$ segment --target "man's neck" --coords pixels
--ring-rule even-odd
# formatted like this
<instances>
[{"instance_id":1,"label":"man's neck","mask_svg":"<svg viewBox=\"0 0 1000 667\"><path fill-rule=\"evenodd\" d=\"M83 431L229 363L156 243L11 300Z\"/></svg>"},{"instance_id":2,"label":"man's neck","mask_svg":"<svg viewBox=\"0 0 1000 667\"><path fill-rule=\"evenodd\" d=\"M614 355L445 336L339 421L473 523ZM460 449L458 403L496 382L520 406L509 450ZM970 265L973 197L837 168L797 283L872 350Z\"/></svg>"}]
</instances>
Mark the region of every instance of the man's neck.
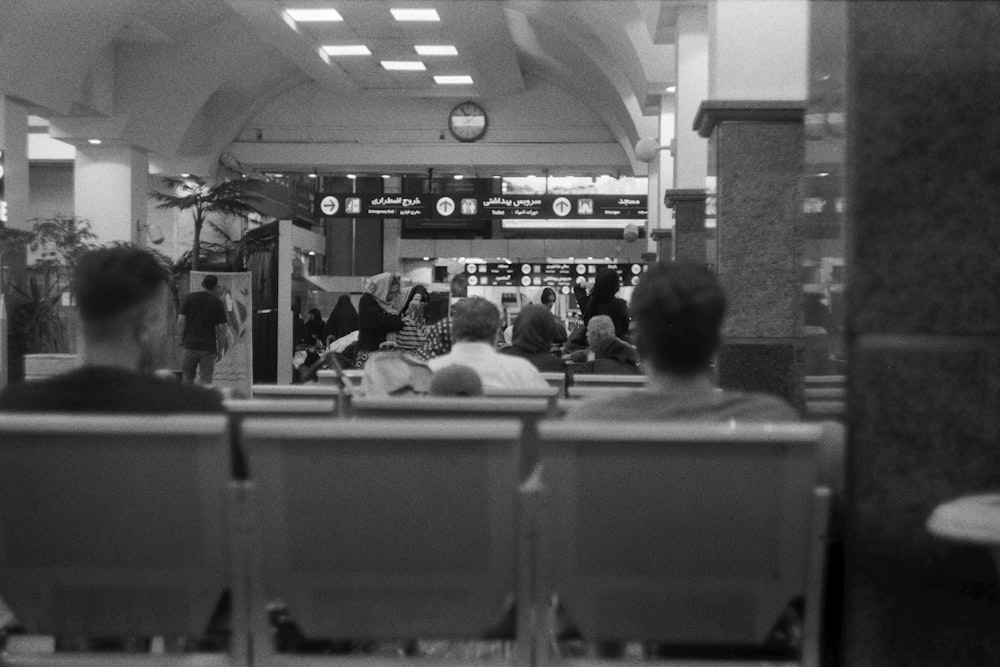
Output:
<instances>
[{"instance_id":1,"label":"man's neck","mask_svg":"<svg viewBox=\"0 0 1000 667\"><path fill-rule=\"evenodd\" d=\"M140 355L134 346L129 344L85 343L81 347L80 357L81 365L111 367L138 373Z\"/></svg>"},{"instance_id":2,"label":"man's neck","mask_svg":"<svg viewBox=\"0 0 1000 667\"><path fill-rule=\"evenodd\" d=\"M673 392L700 392L715 389L715 384L710 372L706 371L692 375L680 375L649 367L646 372L649 376L649 386L659 390Z\"/></svg>"}]
</instances>

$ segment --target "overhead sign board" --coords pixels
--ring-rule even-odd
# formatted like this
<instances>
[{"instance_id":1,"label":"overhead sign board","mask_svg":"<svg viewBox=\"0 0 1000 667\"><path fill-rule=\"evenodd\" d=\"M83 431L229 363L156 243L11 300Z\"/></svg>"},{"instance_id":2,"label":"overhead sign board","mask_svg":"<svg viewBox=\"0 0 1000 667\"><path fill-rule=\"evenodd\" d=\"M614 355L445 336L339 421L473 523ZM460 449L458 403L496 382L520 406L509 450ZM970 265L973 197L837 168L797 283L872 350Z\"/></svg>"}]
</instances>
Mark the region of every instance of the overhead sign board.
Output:
<instances>
[{"instance_id":1,"label":"overhead sign board","mask_svg":"<svg viewBox=\"0 0 1000 667\"><path fill-rule=\"evenodd\" d=\"M638 263L598 263L594 262L550 263L525 262L521 263L484 263L478 262L466 264L463 272L469 286L519 286L524 287L541 286L560 287L563 293L568 293L578 278L591 282L600 270L608 268L618 271L623 286L637 286L641 274L647 269L646 265Z\"/></svg>"},{"instance_id":2,"label":"overhead sign board","mask_svg":"<svg viewBox=\"0 0 1000 667\"><path fill-rule=\"evenodd\" d=\"M646 195L469 195L452 194L440 195L346 194L327 193L318 195L316 216L327 218L393 218L472 219L500 218L505 219L646 219L648 211Z\"/></svg>"}]
</instances>

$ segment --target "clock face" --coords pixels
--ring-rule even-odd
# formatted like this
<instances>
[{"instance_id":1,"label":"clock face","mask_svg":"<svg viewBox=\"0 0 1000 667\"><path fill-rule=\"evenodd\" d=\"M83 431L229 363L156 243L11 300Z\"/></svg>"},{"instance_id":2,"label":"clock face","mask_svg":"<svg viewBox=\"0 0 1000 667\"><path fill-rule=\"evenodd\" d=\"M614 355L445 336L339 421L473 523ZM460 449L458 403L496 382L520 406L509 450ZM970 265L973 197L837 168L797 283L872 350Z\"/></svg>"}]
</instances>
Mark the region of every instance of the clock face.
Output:
<instances>
[{"instance_id":1,"label":"clock face","mask_svg":"<svg viewBox=\"0 0 1000 667\"><path fill-rule=\"evenodd\" d=\"M480 139L486 132L488 121L484 110L477 104L473 102L464 102L455 107L451 112L449 118L449 129L452 135L460 141L470 142Z\"/></svg>"}]
</instances>

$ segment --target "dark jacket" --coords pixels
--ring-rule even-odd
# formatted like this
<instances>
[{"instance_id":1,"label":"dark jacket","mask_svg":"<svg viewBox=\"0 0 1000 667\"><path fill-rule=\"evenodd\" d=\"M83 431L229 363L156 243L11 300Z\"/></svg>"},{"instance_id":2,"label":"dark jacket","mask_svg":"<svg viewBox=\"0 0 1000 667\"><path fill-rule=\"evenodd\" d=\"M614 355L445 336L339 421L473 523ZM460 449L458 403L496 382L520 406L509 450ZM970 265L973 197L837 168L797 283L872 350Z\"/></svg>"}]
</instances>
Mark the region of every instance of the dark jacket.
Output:
<instances>
[{"instance_id":1,"label":"dark jacket","mask_svg":"<svg viewBox=\"0 0 1000 667\"><path fill-rule=\"evenodd\" d=\"M400 315L389 313L382 309L374 295L366 293L361 296L359 303L359 331L357 351L362 352L378 351L380 344L386 340L388 333L400 330L403 326L403 320Z\"/></svg>"}]
</instances>

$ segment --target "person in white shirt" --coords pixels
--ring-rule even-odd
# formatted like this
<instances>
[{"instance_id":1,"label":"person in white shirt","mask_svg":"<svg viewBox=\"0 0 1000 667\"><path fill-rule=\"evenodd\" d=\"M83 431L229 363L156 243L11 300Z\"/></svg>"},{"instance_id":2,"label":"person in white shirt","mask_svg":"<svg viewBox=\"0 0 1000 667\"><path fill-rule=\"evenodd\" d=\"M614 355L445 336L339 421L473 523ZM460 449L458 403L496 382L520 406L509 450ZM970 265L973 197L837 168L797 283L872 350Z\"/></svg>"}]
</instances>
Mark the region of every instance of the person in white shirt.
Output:
<instances>
[{"instance_id":1,"label":"person in white shirt","mask_svg":"<svg viewBox=\"0 0 1000 667\"><path fill-rule=\"evenodd\" d=\"M500 311L492 302L480 297L468 297L457 302L453 308L451 325L453 343L450 353L430 359L428 363L432 371L436 372L450 365L458 364L470 367L480 376L485 394L495 390L522 389L546 389L549 385L534 365L526 359L497 353L496 342L500 327Z\"/></svg>"}]
</instances>

